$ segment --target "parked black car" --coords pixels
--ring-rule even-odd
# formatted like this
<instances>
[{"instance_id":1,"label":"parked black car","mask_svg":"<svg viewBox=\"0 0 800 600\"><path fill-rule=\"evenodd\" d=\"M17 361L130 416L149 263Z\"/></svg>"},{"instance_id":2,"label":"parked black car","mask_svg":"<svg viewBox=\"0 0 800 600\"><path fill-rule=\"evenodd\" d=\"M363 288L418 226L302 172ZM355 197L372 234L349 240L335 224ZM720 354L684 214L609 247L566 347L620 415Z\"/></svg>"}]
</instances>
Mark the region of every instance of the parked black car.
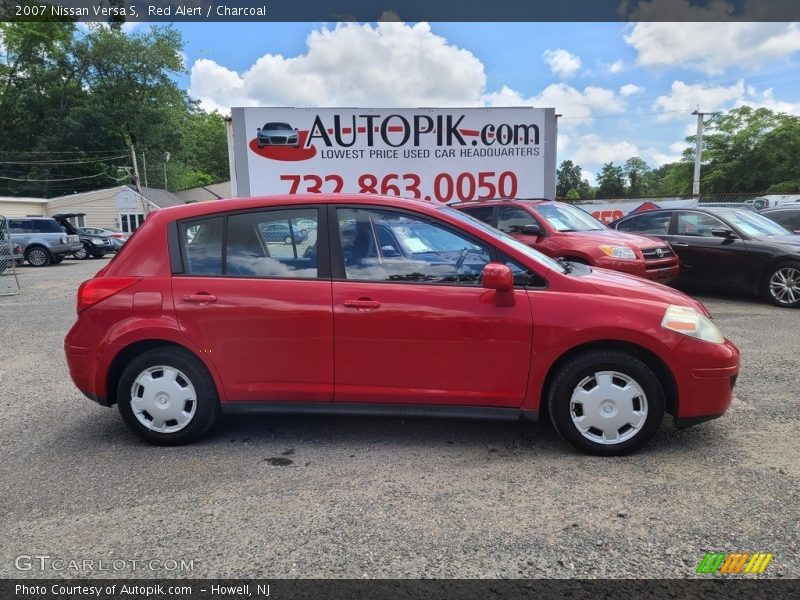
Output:
<instances>
[{"instance_id":1,"label":"parked black car","mask_svg":"<svg viewBox=\"0 0 800 600\"><path fill-rule=\"evenodd\" d=\"M85 215L85 213L69 213L67 214L58 214L53 216L65 232L72 235L78 235L82 244L82 248L74 253L74 257L80 259L86 259L90 257L100 258L111 252L115 251L114 245L108 237L89 234L74 226L68 219Z\"/></svg>"},{"instance_id":2,"label":"parked black car","mask_svg":"<svg viewBox=\"0 0 800 600\"><path fill-rule=\"evenodd\" d=\"M697 209L663 209L631 214L614 222L610 226L619 230L652 235L669 242L681 261L680 275L676 283L708 288L747 292L762 295L779 307L800 307L800 236L792 233L777 223L749 210L734 208Z\"/></svg>"},{"instance_id":3,"label":"parked black car","mask_svg":"<svg viewBox=\"0 0 800 600\"><path fill-rule=\"evenodd\" d=\"M800 235L800 202L782 205L772 208L764 209L759 213L781 225L788 230Z\"/></svg>"}]
</instances>

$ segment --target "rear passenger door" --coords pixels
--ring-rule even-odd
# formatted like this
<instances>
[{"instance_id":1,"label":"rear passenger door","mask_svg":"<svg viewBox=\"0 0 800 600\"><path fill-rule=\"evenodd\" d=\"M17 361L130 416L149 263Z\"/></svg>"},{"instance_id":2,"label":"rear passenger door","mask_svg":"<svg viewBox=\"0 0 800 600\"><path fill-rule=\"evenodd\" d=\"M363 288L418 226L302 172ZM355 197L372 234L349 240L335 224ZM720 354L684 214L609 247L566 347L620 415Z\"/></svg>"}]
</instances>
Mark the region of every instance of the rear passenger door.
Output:
<instances>
[{"instance_id":1,"label":"rear passenger door","mask_svg":"<svg viewBox=\"0 0 800 600\"><path fill-rule=\"evenodd\" d=\"M291 208L280 208L195 219L178 223L172 237L181 257L173 260L173 294L178 321L183 332L211 361L220 373L228 399L232 401L333 401L333 327L330 268L326 243L320 244L323 252L317 253L317 238L325 239L326 222L318 206ZM318 227L300 233L297 222L304 219L318 223ZM289 233L279 241L271 232L278 228Z\"/></svg>"}]
</instances>

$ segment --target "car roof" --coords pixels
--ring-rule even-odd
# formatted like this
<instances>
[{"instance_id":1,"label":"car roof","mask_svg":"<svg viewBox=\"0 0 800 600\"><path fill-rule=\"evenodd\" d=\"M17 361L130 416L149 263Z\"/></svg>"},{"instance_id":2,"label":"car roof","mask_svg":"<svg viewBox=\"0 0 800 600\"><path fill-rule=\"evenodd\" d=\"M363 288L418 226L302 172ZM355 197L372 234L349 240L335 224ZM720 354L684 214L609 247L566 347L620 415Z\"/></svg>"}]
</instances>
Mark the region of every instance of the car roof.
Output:
<instances>
[{"instance_id":1,"label":"car roof","mask_svg":"<svg viewBox=\"0 0 800 600\"><path fill-rule=\"evenodd\" d=\"M393 196L366 194L298 194L296 195L279 195L216 200L180 205L160 209L154 212L170 220L185 219L213 215L218 213L284 206L294 206L328 204L340 204L403 208L434 215L445 207L428 201L401 198Z\"/></svg>"},{"instance_id":2,"label":"car roof","mask_svg":"<svg viewBox=\"0 0 800 600\"><path fill-rule=\"evenodd\" d=\"M454 202L447 205L456 208L470 208L487 205L492 206L506 204L513 204L517 203L531 206L535 206L543 204L567 204L558 201L542 198L494 198L490 199L486 199L461 202Z\"/></svg>"}]
</instances>

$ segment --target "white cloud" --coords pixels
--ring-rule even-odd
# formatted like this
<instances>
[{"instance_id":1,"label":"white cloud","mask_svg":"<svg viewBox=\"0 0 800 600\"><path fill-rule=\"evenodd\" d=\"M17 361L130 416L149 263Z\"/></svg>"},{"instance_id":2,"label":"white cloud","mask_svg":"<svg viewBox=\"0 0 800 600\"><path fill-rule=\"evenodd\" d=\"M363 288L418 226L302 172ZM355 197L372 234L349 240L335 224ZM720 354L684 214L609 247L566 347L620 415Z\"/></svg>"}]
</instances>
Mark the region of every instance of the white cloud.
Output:
<instances>
[{"instance_id":1,"label":"white cloud","mask_svg":"<svg viewBox=\"0 0 800 600\"><path fill-rule=\"evenodd\" d=\"M594 186L597 184L596 177L594 173L586 169L581 169L582 178L586 180L590 185Z\"/></svg>"},{"instance_id":2,"label":"white cloud","mask_svg":"<svg viewBox=\"0 0 800 600\"><path fill-rule=\"evenodd\" d=\"M761 92L751 85L746 85L743 79L729 86L719 85L689 84L682 81L673 81L669 95L658 96L654 104L654 109L662 111L677 111L657 116L658 121L685 120L698 104L703 112L725 111L738 106L747 105L757 108L763 107L778 112L800 115L800 104L776 99L772 87ZM695 131L694 119L686 128L686 135L694 135Z\"/></svg>"},{"instance_id":3,"label":"white cloud","mask_svg":"<svg viewBox=\"0 0 800 600\"><path fill-rule=\"evenodd\" d=\"M639 156L639 148L630 142L625 140L614 142L609 142L595 134L585 134L576 140L577 149L571 153L570 159L580 165L585 164L595 166L610 162L621 163L633 156Z\"/></svg>"},{"instance_id":4,"label":"white cloud","mask_svg":"<svg viewBox=\"0 0 800 600\"><path fill-rule=\"evenodd\" d=\"M575 74L580 68L582 64L581 59L577 56L564 49L557 49L555 50L547 50L543 53L543 57L553 74L563 78L568 78Z\"/></svg>"},{"instance_id":5,"label":"white cloud","mask_svg":"<svg viewBox=\"0 0 800 600\"><path fill-rule=\"evenodd\" d=\"M669 114L659 115L658 120L664 121L676 119L684 119L699 105L702 112L710 112L720 110L733 105L735 101L743 97L745 90L744 80L740 80L731 86L716 85L690 84L677 80L672 83L669 95L658 96L654 104L654 108L663 111L673 111Z\"/></svg>"},{"instance_id":6,"label":"white cloud","mask_svg":"<svg viewBox=\"0 0 800 600\"><path fill-rule=\"evenodd\" d=\"M598 113L621 113L625 108L624 103L614 90L592 86L588 86L581 91L564 83L559 83L550 85L537 95L530 97L524 97L517 91L504 85L499 92L489 93L483 98L488 106L524 106L555 107L557 112L563 116L559 123L559 127L571 128L592 123L591 116Z\"/></svg>"},{"instance_id":7,"label":"white cloud","mask_svg":"<svg viewBox=\"0 0 800 600\"><path fill-rule=\"evenodd\" d=\"M643 92L645 88L632 84L625 84L620 89L620 94L623 96L628 96L639 93Z\"/></svg>"},{"instance_id":8,"label":"white cloud","mask_svg":"<svg viewBox=\"0 0 800 600\"><path fill-rule=\"evenodd\" d=\"M624 64L622 60L618 60L608 66L608 72L611 74L616 74L622 72L624 69Z\"/></svg>"},{"instance_id":9,"label":"white cloud","mask_svg":"<svg viewBox=\"0 0 800 600\"><path fill-rule=\"evenodd\" d=\"M689 146L684 142L676 142L669 145L667 152L660 148L651 147L647 148L642 151L642 156L648 163L651 167L656 168L665 164L679 161L682 157L683 151Z\"/></svg>"},{"instance_id":10,"label":"white cloud","mask_svg":"<svg viewBox=\"0 0 800 600\"><path fill-rule=\"evenodd\" d=\"M295 57L267 54L258 59L246 72L238 73L207 59L197 60L191 70L190 94L201 101L204 107L222 109L237 105L340 106L344 105L411 106L480 105L486 79L483 64L470 52L450 44L443 38L432 33L428 24L418 23L412 26L393 22L381 22L374 25L343 23L311 32L306 40L307 53Z\"/></svg>"},{"instance_id":11,"label":"white cloud","mask_svg":"<svg viewBox=\"0 0 800 600\"><path fill-rule=\"evenodd\" d=\"M732 9L728 3L715 0L705 6L689 5L686 0L653 0L641 3L631 15L631 20L650 19L650 22L640 22L633 25L624 40L638 52L637 65L649 67L681 67L695 70L711 75L720 74L730 67L758 67L768 62L786 58L800 50L800 27L799 23L759 22L705 22L725 17ZM670 22L651 22L659 17L662 21L667 17ZM677 22L686 19L694 22Z\"/></svg>"}]
</instances>

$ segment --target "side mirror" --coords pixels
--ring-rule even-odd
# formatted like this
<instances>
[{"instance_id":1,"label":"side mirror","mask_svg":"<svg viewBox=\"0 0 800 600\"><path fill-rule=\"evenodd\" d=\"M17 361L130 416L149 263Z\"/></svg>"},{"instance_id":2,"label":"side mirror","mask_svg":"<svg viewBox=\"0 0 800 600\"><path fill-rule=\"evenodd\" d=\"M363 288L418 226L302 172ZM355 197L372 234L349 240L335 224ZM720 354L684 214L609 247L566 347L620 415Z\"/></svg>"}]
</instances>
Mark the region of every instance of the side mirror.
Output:
<instances>
[{"instance_id":1,"label":"side mirror","mask_svg":"<svg viewBox=\"0 0 800 600\"><path fill-rule=\"evenodd\" d=\"M258 131L260 132L261 131L261 127L258 127L257 130Z\"/></svg>"},{"instance_id":2,"label":"side mirror","mask_svg":"<svg viewBox=\"0 0 800 600\"><path fill-rule=\"evenodd\" d=\"M719 228L715 228L711 229L712 235L716 237L728 238L735 237L734 232L727 228L721 227Z\"/></svg>"},{"instance_id":3,"label":"side mirror","mask_svg":"<svg viewBox=\"0 0 800 600\"><path fill-rule=\"evenodd\" d=\"M298 128L294 128L294 131L299 131Z\"/></svg>"},{"instance_id":4,"label":"side mirror","mask_svg":"<svg viewBox=\"0 0 800 600\"><path fill-rule=\"evenodd\" d=\"M533 224L528 224L523 226L522 231L523 234L528 235L538 236L542 235L542 231L539 225L535 223L531 223Z\"/></svg>"},{"instance_id":5,"label":"side mirror","mask_svg":"<svg viewBox=\"0 0 800 600\"><path fill-rule=\"evenodd\" d=\"M500 263L488 263L484 268L482 272L482 288L489 289L499 291L499 292L512 291L514 287L514 282L512 270L507 265Z\"/></svg>"}]
</instances>

